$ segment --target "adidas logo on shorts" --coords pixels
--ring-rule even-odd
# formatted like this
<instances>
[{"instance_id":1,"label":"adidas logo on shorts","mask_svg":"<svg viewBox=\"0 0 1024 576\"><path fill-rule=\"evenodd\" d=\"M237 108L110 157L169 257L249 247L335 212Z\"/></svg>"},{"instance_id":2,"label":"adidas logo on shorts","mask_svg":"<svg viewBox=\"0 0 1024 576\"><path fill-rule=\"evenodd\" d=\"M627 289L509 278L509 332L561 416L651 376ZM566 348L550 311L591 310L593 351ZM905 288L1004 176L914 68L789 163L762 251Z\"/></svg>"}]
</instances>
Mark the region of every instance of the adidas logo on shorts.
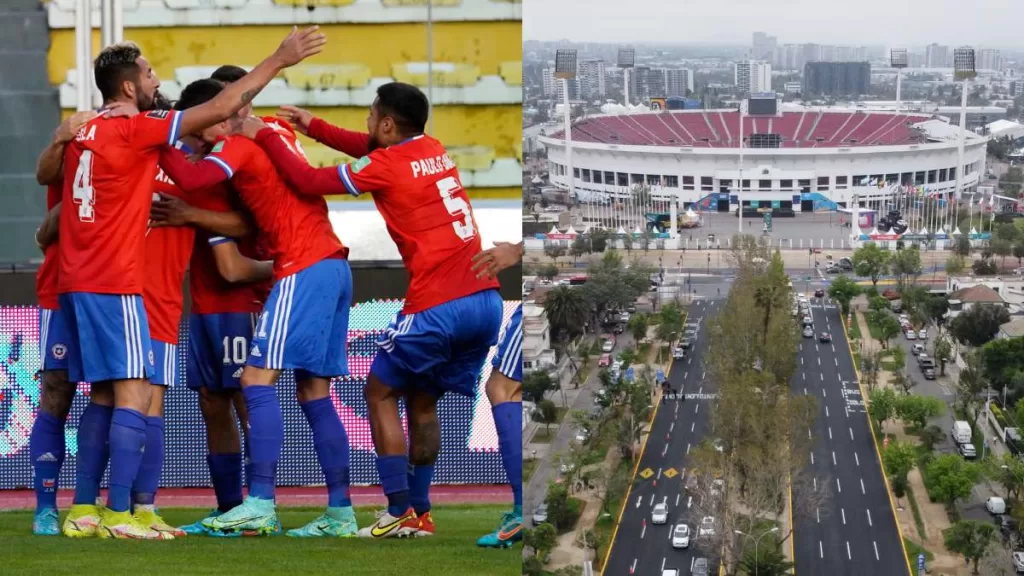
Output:
<instances>
[{"instance_id":1,"label":"adidas logo on shorts","mask_svg":"<svg viewBox=\"0 0 1024 576\"><path fill-rule=\"evenodd\" d=\"M50 452L48 452L41 455L37 460L39 462L56 462L57 460L55 456Z\"/></svg>"},{"instance_id":2,"label":"adidas logo on shorts","mask_svg":"<svg viewBox=\"0 0 1024 576\"><path fill-rule=\"evenodd\" d=\"M261 357L261 355L260 351L258 347L253 347L251 352L250 355L254 357Z\"/></svg>"},{"instance_id":3,"label":"adidas logo on shorts","mask_svg":"<svg viewBox=\"0 0 1024 576\"><path fill-rule=\"evenodd\" d=\"M244 369L240 367L233 373L232 377L235 378L240 378L242 374L243 370Z\"/></svg>"}]
</instances>

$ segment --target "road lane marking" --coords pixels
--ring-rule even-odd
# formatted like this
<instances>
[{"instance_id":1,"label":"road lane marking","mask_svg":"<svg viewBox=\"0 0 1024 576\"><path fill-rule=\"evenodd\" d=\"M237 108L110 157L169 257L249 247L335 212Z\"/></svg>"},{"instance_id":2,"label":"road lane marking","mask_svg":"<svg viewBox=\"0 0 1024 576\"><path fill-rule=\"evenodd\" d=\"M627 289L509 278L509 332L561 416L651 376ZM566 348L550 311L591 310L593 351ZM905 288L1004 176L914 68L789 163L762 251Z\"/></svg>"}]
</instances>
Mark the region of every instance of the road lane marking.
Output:
<instances>
[{"instance_id":1,"label":"road lane marking","mask_svg":"<svg viewBox=\"0 0 1024 576\"><path fill-rule=\"evenodd\" d=\"M695 415L699 410L699 408L700 404L695 404Z\"/></svg>"},{"instance_id":2,"label":"road lane marking","mask_svg":"<svg viewBox=\"0 0 1024 576\"><path fill-rule=\"evenodd\" d=\"M692 572L696 557L692 555L691 560L691 564L690 568L691 572Z\"/></svg>"},{"instance_id":3,"label":"road lane marking","mask_svg":"<svg viewBox=\"0 0 1024 576\"><path fill-rule=\"evenodd\" d=\"M860 480L860 484L862 489L862 494L865 494L866 496L866 492L864 484L862 477Z\"/></svg>"},{"instance_id":4,"label":"road lane marking","mask_svg":"<svg viewBox=\"0 0 1024 576\"><path fill-rule=\"evenodd\" d=\"M854 439L854 436L853 431L851 426L849 429L851 441L855 440Z\"/></svg>"},{"instance_id":5,"label":"road lane marking","mask_svg":"<svg viewBox=\"0 0 1024 576\"><path fill-rule=\"evenodd\" d=\"M649 506L653 506L653 504L655 496L653 493L650 498L650 501Z\"/></svg>"},{"instance_id":6,"label":"road lane marking","mask_svg":"<svg viewBox=\"0 0 1024 576\"><path fill-rule=\"evenodd\" d=\"M813 465L814 463L814 455L812 451L810 454L810 464Z\"/></svg>"},{"instance_id":7,"label":"road lane marking","mask_svg":"<svg viewBox=\"0 0 1024 576\"><path fill-rule=\"evenodd\" d=\"M824 387L822 390L824 398L825 397L827 397L827 390L825 390Z\"/></svg>"},{"instance_id":8,"label":"road lane marking","mask_svg":"<svg viewBox=\"0 0 1024 576\"><path fill-rule=\"evenodd\" d=\"M820 558L824 559L823 558L823 547L822 542L823 541L819 540L819 552Z\"/></svg>"},{"instance_id":9,"label":"road lane marking","mask_svg":"<svg viewBox=\"0 0 1024 576\"><path fill-rule=\"evenodd\" d=\"M706 370L702 372L702 381L706 379Z\"/></svg>"},{"instance_id":10,"label":"road lane marking","mask_svg":"<svg viewBox=\"0 0 1024 576\"><path fill-rule=\"evenodd\" d=\"M824 374L822 373L820 373L820 379L823 383L824 379Z\"/></svg>"},{"instance_id":11,"label":"road lane marking","mask_svg":"<svg viewBox=\"0 0 1024 576\"><path fill-rule=\"evenodd\" d=\"M846 541L846 546L848 558L848 560L852 560L852 558L849 541Z\"/></svg>"},{"instance_id":12,"label":"road lane marking","mask_svg":"<svg viewBox=\"0 0 1024 576\"><path fill-rule=\"evenodd\" d=\"M820 523L820 507L816 507L816 515L817 523Z\"/></svg>"},{"instance_id":13,"label":"road lane marking","mask_svg":"<svg viewBox=\"0 0 1024 576\"><path fill-rule=\"evenodd\" d=\"M670 424L670 433L672 433L674 429L674 422Z\"/></svg>"},{"instance_id":14,"label":"road lane marking","mask_svg":"<svg viewBox=\"0 0 1024 576\"><path fill-rule=\"evenodd\" d=\"M678 508L680 498L680 494L677 493L675 502L675 506L677 506Z\"/></svg>"},{"instance_id":15,"label":"road lane marking","mask_svg":"<svg viewBox=\"0 0 1024 576\"><path fill-rule=\"evenodd\" d=\"M669 525L669 532L668 537L670 541L672 538L672 532L674 528L675 525ZM663 566L664 564L664 559L663 561Z\"/></svg>"},{"instance_id":16,"label":"road lane marking","mask_svg":"<svg viewBox=\"0 0 1024 576\"><path fill-rule=\"evenodd\" d=\"M694 432L695 426L695 422L691 423L691 433Z\"/></svg>"},{"instance_id":17,"label":"road lane marking","mask_svg":"<svg viewBox=\"0 0 1024 576\"><path fill-rule=\"evenodd\" d=\"M630 571L629 573L632 574L635 572L635 568L637 563L637 559L635 558L631 566Z\"/></svg>"},{"instance_id":18,"label":"road lane marking","mask_svg":"<svg viewBox=\"0 0 1024 576\"><path fill-rule=\"evenodd\" d=\"M688 375L688 371L684 371L684 380L686 380Z\"/></svg>"},{"instance_id":19,"label":"road lane marking","mask_svg":"<svg viewBox=\"0 0 1024 576\"><path fill-rule=\"evenodd\" d=\"M640 537L642 540L645 536L646 528L646 523L644 523L642 527L642 531Z\"/></svg>"},{"instance_id":20,"label":"road lane marking","mask_svg":"<svg viewBox=\"0 0 1024 576\"><path fill-rule=\"evenodd\" d=\"M836 357L835 361L835 365L838 367L839 365L838 360Z\"/></svg>"},{"instance_id":21,"label":"road lane marking","mask_svg":"<svg viewBox=\"0 0 1024 576\"><path fill-rule=\"evenodd\" d=\"M657 478L655 479L661 479L662 469L660 466L657 473ZM667 449L667 444L666 447Z\"/></svg>"},{"instance_id":22,"label":"road lane marking","mask_svg":"<svg viewBox=\"0 0 1024 576\"><path fill-rule=\"evenodd\" d=\"M638 496L637 502L636 504L636 508L639 508L641 504L642 500L642 496Z\"/></svg>"},{"instance_id":23,"label":"road lane marking","mask_svg":"<svg viewBox=\"0 0 1024 576\"><path fill-rule=\"evenodd\" d=\"M663 457L665 457L667 453L668 443L665 443L663 447L662 456ZM660 468L659 471L660 472ZM660 473L659 474L660 477Z\"/></svg>"},{"instance_id":24,"label":"road lane marking","mask_svg":"<svg viewBox=\"0 0 1024 576\"><path fill-rule=\"evenodd\" d=\"M880 560L879 554L876 541L873 541L873 545L875 553L876 559L876 561Z\"/></svg>"},{"instance_id":25,"label":"road lane marking","mask_svg":"<svg viewBox=\"0 0 1024 576\"><path fill-rule=\"evenodd\" d=\"M689 444L687 445L686 454L689 454L690 452L691 445Z\"/></svg>"},{"instance_id":26,"label":"road lane marking","mask_svg":"<svg viewBox=\"0 0 1024 576\"><path fill-rule=\"evenodd\" d=\"M866 509L869 526L873 526L872 520L870 512L870 509Z\"/></svg>"},{"instance_id":27,"label":"road lane marking","mask_svg":"<svg viewBox=\"0 0 1024 576\"><path fill-rule=\"evenodd\" d=\"M801 372L801 374L802 380L806 380L806 376L804 372Z\"/></svg>"},{"instance_id":28,"label":"road lane marking","mask_svg":"<svg viewBox=\"0 0 1024 576\"><path fill-rule=\"evenodd\" d=\"M662 572L663 571L664 571L665 564L666 562L666 558L663 557L662 567L661 565Z\"/></svg>"},{"instance_id":29,"label":"road lane marking","mask_svg":"<svg viewBox=\"0 0 1024 576\"><path fill-rule=\"evenodd\" d=\"M859 468L859 457L857 453L856 452L854 453L855 457L856 464Z\"/></svg>"},{"instance_id":30,"label":"road lane marking","mask_svg":"<svg viewBox=\"0 0 1024 576\"><path fill-rule=\"evenodd\" d=\"M817 358L818 364L820 367L821 365L821 361L820 357Z\"/></svg>"},{"instance_id":31,"label":"road lane marking","mask_svg":"<svg viewBox=\"0 0 1024 576\"><path fill-rule=\"evenodd\" d=\"M836 466L837 465L836 456L834 451L832 451L832 457L834 466Z\"/></svg>"},{"instance_id":32,"label":"road lane marking","mask_svg":"<svg viewBox=\"0 0 1024 576\"><path fill-rule=\"evenodd\" d=\"M812 439L812 435L811 430L812 429L808 428L808 435L809 439Z\"/></svg>"},{"instance_id":33,"label":"road lane marking","mask_svg":"<svg viewBox=\"0 0 1024 576\"><path fill-rule=\"evenodd\" d=\"M813 488L816 493L817 489L817 484L816 477L814 477L813 480L813 484L814 488Z\"/></svg>"},{"instance_id":34,"label":"road lane marking","mask_svg":"<svg viewBox=\"0 0 1024 576\"><path fill-rule=\"evenodd\" d=\"M836 478L837 485L837 489L841 494L841 486L839 478Z\"/></svg>"},{"instance_id":35,"label":"road lane marking","mask_svg":"<svg viewBox=\"0 0 1024 576\"><path fill-rule=\"evenodd\" d=\"M831 427L828 427L828 432L830 440L834 438L833 437Z\"/></svg>"},{"instance_id":36,"label":"road lane marking","mask_svg":"<svg viewBox=\"0 0 1024 576\"><path fill-rule=\"evenodd\" d=\"M829 415L829 411L827 406L825 408L826 416L828 419Z\"/></svg>"},{"instance_id":37,"label":"road lane marking","mask_svg":"<svg viewBox=\"0 0 1024 576\"><path fill-rule=\"evenodd\" d=\"M843 508L841 508L842 523L845 525L846 523L845 513L845 509Z\"/></svg>"},{"instance_id":38,"label":"road lane marking","mask_svg":"<svg viewBox=\"0 0 1024 576\"><path fill-rule=\"evenodd\" d=\"M687 507L688 510L692 505L692 496L688 496Z\"/></svg>"}]
</instances>

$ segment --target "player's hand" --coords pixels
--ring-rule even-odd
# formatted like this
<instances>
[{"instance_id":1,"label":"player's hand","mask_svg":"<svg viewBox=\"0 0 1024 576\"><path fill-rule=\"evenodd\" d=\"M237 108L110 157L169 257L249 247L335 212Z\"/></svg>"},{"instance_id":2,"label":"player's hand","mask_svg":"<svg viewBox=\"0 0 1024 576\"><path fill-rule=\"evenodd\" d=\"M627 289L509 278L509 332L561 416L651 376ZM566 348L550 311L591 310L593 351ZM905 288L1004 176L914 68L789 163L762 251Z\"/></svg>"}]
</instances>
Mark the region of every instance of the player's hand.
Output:
<instances>
[{"instance_id":1,"label":"player's hand","mask_svg":"<svg viewBox=\"0 0 1024 576\"><path fill-rule=\"evenodd\" d=\"M132 117L140 113L140 112L136 106L132 104L123 102L113 102L105 107L107 111L106 118L128 117Z\"/></svg>"},{"instance_id":2,"label":"player's hand","mask_svg":"<svg viewBox=\"0 0 1024 576\"><path fill-rule=\"evenodd\" d=\"M251 139L255 139L257 134L263 129L269 126L259 118L255 117L248 117L242 121L239 131L244 137Z\"/></svg>"},{"instance_id":3,"label":"player's hand","mask_svg":"<svg viewBox=\"0 0 1024 576\"><path fill-rule=\"evenodd\" d=\"M287 121L303 134L308 136L308 129L311 122L314 118L314 115L308 111L294 106L284 105L279 108L276 116Z\"/></svg>"},{"instance_id":4,"label":"player's hand","mask_svg":"<svg viewBox=\"0 0 1024 576\"><path fill-rule=\"evenodd\" d=\"M77 112L62 122L55 131L54 136L54 141L58 143L66 143L71 141L83 125L97 116L96 112L91 110Z\"/></svg>"},{"instance_id":5,"label":"player's hand","mask_svg":"<svg viewBox=\"0 0 1024 576\"><path fill-rule=\"evenodd\" d=\"M150 212L150 227L183 226L191 224L191 217L194 211L193 207L177 197L159 193L159 200L153 200Z\"/></svg>"},{"instance_id":6,"label":"player's hand","mask_svg":"<svg viewBox=\"0 0 1024 576\"><path fill-rule=\"evenodd\" d=\"M319 26L310 26L300 31L294 26L289 35L285 38L272 56L283 68L293 66L306 59L321 52L327 40L325 35L319 31Z\"/></svg>"},{"instance_id":7,"label":"player's hand","mask_svg":"<svg viewBox=\"0 0 1024 576\"><path fill-rule=\"evenodd\" d=\"M477 278L495 278L499 272L512 266L521 260L522 252L519 245L508 242L495 242L495 246L476 255L472 259L471 270L477 273Z\"/></svg>"}]
</instances>

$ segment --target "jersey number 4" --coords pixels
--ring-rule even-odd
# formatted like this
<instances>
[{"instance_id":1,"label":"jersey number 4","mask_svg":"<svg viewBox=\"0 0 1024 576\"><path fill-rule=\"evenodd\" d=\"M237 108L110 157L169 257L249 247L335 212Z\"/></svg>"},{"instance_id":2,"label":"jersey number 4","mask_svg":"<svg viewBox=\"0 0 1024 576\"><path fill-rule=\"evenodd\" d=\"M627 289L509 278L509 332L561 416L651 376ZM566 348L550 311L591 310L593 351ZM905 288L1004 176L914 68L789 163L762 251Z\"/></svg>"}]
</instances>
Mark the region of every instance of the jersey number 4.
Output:
<instances>
[{"instance_id":1,"label":"jersey number 4","mask_svg":"<svg viewBox=\"0 0 1024 576\"><path fill-rule=\"evenodd\" d=\"M78 215L80 220L86 222L93 222L95 217L94 210L95 197L92 182L93 152L89 150L85 150L81 154L76 172L73 181L73 200L78 206Z\"/></svg>"},{"instance_id":2,"label":"jersey number 4","mask_svg":"<svg viewBox=\"0 0 1024 576\"><path fill-rule=\"evenodd\" d=\"M451 224L457 236L464 241L471 239L476 235L471 207L463 198L453 197L452 194L463 188L457 178L450 176L439 180L436 184L448 213L453 216L458 216L462 217Z\"/></svg>"}]
</instances>

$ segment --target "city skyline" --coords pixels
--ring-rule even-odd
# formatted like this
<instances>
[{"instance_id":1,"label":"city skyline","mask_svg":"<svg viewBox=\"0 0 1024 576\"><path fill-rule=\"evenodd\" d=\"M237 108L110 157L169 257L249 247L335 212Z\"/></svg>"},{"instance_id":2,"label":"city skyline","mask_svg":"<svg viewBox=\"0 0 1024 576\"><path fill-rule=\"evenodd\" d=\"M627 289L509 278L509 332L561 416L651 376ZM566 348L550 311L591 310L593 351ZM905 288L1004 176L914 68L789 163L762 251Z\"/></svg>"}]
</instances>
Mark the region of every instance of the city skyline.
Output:
<instances>
[{"instance_id":1,"label":"city skyline","mask_svg":"<svg viewBox=\"0 0 1024 576\"><path fill-rule=\"evenodd\" d=\"M630 10L622 10L622 3L614 0L589 0L583 12L580 3L569 0L523 0L523 10L538 16L524 19L523 36L524 40L613 43L750 45L753 32L759 31L778 38L779 43L821 43L860 46L877 44L923 47L931 43L1014 49L1024 47L1010 22L1024 20L1024 4L1007 0L977 0L968 11L958 0L901 0L899 8L881 0L867 0L841 8L835 1L826 3L819 0L724 0L712 3L669 4L647 0L635 0L629 4ZM900 25L896 31L878 18L882 16L913 22L913 26ZM822 30L822 22L840 23L833 29ZM972 25L966 29L959 26L969 14ZM675 22L670 26L651 26L664 22ZM579 22L576 26L566 26L564 22Z\"/></svg>"}]
</instances>

